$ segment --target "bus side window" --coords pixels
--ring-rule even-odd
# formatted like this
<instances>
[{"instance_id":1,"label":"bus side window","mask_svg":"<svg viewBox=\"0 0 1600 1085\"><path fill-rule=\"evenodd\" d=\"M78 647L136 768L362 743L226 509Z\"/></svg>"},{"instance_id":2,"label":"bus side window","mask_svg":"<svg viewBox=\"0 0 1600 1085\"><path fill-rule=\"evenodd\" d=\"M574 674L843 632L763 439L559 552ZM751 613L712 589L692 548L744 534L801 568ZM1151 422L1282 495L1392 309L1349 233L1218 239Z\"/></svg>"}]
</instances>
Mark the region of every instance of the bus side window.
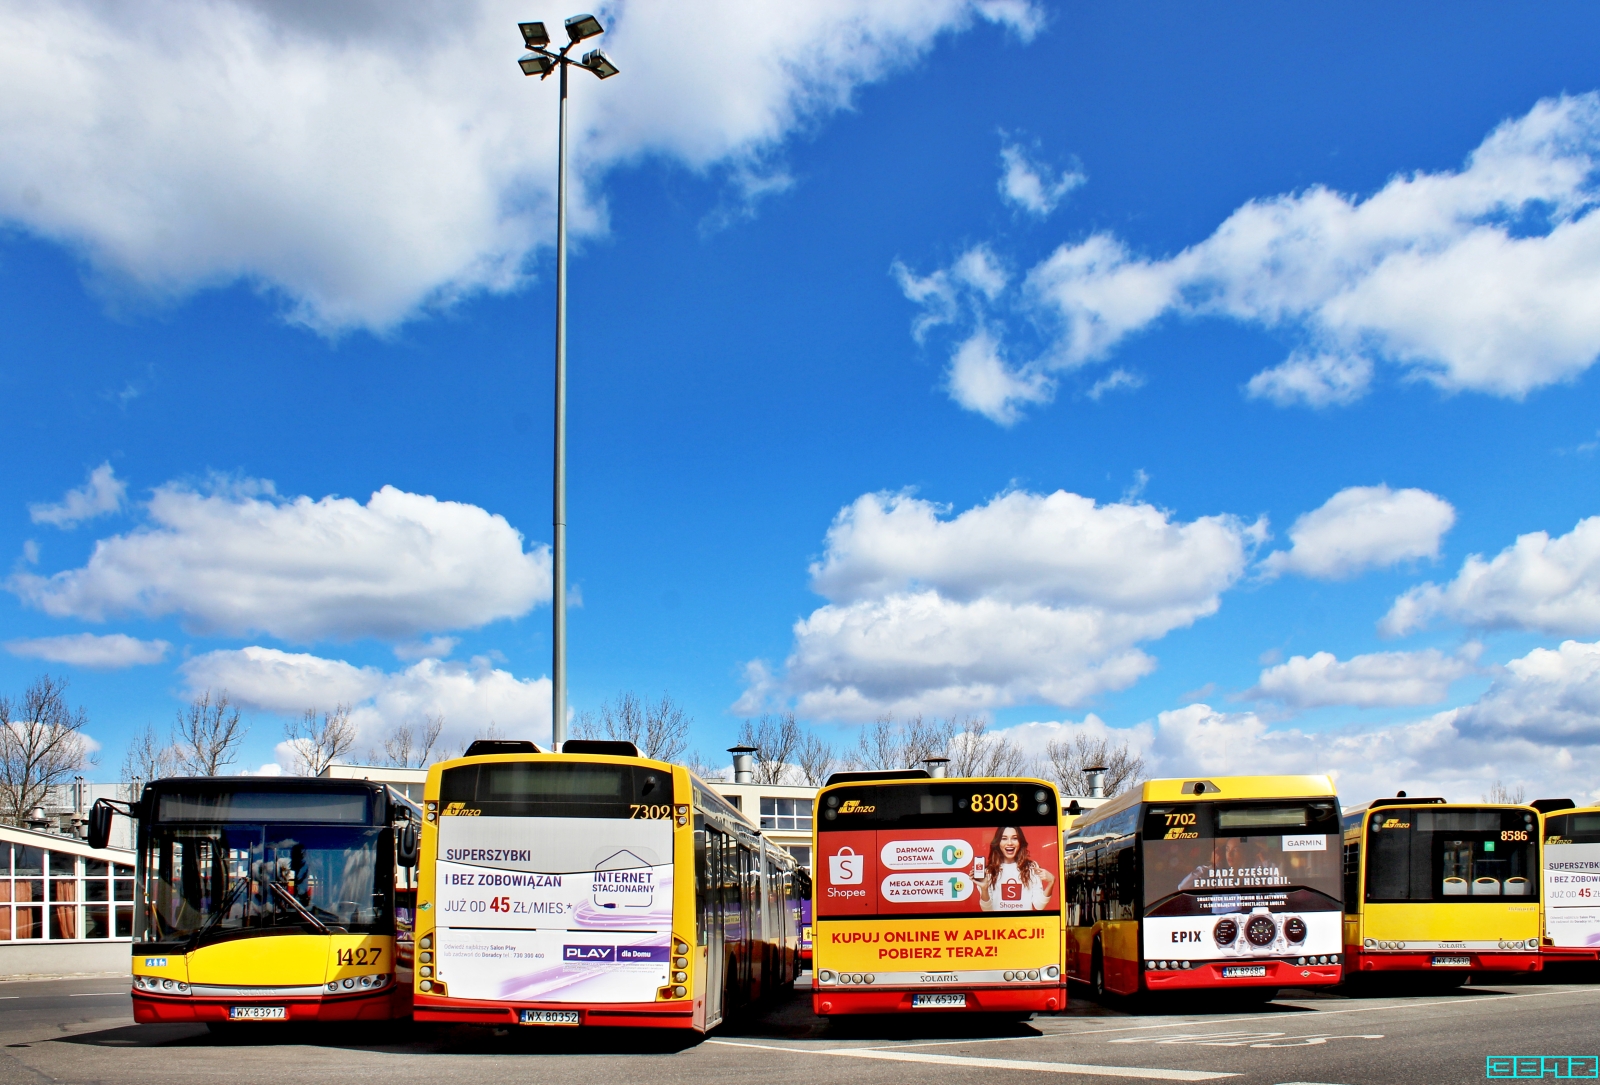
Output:
<instances>
[{"instance_id":1,"label":"bus side window","mask_svg":"<svg viewBox=\"0 0 1600 1085\"><path fill-rule=\"evenodd\" d=\"M1361 849L1360 840L1357 840L1344 844L1343 859L1343 890L1345 914L1353 915L1358 913L1361 898L1359 877Z\"/></svg>"},{"instance_id":2,"label":"bus side window","mask_svg":"<svg viewBox=\"0 0 1600 1085\"><path fill-rule=\"evenodd\" d=\"M1125 846L1115 852L1116 862L1115 875L1118 919L1134 919L1137 914L1137 872L1135 867L1136 851L1131 838L1127 838Z\"/></svg>"},{"instance_id":3,"label":"bus side window","mask_svg":"<svg viewBox=\"0 0 1600 1085\"><path fill-rule=\"evenodd\" d=\"M697 941L699 946L706 946L708 942L708 930L710 921L709 906L711 895L709 891L707 845L707 832L703 828L695 832L695 881L697 926L698 932Z\"/></svg>"}]
</instances>

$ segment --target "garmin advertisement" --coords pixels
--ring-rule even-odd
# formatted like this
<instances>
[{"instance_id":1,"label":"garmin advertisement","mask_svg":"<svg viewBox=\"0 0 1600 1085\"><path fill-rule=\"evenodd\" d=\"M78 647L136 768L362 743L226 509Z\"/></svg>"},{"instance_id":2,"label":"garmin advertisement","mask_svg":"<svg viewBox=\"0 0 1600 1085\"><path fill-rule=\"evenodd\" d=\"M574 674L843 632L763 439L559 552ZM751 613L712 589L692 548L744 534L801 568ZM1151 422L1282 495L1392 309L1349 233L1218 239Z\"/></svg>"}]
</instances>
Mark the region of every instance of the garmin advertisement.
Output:
<instances>
[{"instance_id":1,"label":"garmin advertisement","mask_svg":"<svg viewBox=\"0 0 1600 1085\"><path fill-rule=\"evenodd\" d=\"M671 821L663 820L447 816L440 819L437 868L436 975L454 998L570 1002L651 1002L669 977L673 882Z\"/></svg>"},{"instance_id":2,"label":"garmin advertisement","mask_svg":"<svg viewBox=\"0 0 1600 1085\"><path fill-rule=\"evenodd\" d=\"M1144 957L1152 959L1213 960L1292 957L1342 952L1341 879L1341 840L1337 835L1312 833L1209 837L1172 832L1167 839L1144 840L1146 900L1142 929Z\"/></svg>"}]
</instances>

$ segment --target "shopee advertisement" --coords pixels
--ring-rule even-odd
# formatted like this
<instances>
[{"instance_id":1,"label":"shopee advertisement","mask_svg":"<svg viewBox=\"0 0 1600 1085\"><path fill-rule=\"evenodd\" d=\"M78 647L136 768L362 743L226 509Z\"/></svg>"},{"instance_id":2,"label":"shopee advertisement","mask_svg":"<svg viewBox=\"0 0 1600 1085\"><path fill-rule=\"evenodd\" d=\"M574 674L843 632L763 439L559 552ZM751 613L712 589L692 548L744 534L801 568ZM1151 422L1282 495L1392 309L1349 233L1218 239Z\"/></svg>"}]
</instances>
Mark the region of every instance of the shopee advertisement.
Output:
<instances>
[{"instance_id":1,"label":"shopee advertisement","mask_svg":"<svg viewBox=\"0 0 1600 1085\"><path fill-rule=\"evenodd\" d=\"M962 913L1037 913L1060 909L1059 838L1053 826L1003 826L830 832L820 835L818 914L823 918L871 915Z\"/></svg>"},{"instance_id":2,"label":"shopee advertisement","mask_svg":"<svg viewBox=\"0 0 1600 1085\"><path fill-rule=\"evenodd\" d=\"M1043 968L1059 962L1061 948L1059 927L1052 921L1031 917L998 916L991 918L875 920L838 921L827 924L813 950L817 969L872 973L889 983L893 974L929 972L929 982L939 982L953 972L964 973Z\"/></svg>"}]
</instances>

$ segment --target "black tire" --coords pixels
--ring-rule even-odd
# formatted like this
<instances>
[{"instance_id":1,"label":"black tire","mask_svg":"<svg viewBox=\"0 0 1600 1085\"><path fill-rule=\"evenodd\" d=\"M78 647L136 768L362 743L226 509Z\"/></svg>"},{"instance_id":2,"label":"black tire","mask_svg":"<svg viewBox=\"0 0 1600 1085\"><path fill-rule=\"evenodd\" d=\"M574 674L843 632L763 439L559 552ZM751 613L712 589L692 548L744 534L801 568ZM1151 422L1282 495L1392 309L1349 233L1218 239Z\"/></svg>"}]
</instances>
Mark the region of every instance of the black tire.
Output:
<instances>
[{"instance_id":1,"label":"black tire","mask_svg":"<svg viewBox=\"0 0 1600 1085\"><path fill-rule=\"evenodd\" d=\"M1091 999L1099 1003L1103 1004L1107 1001L1108 993L1106 989L1103 956L1100 944L1096 941L1092 953L1089 983Z\"/></svg>"}]
</instances>

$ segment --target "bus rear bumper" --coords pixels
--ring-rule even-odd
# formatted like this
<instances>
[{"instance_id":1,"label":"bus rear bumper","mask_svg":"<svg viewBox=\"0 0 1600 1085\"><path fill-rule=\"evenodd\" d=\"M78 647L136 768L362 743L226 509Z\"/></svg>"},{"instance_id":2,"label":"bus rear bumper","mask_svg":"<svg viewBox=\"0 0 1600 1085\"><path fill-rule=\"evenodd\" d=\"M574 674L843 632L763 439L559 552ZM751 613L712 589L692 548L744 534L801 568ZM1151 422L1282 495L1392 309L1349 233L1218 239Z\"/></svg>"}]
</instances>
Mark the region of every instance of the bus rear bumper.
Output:
<instances>
[{"instance_id":1,"label":"bus rear bumper","mask_svg":"<svg viewBox=\"0 0 1600 1085\"><path fill-rule=\"evenodd\" d=\"M384 991L325 998L263 998L169 997L134 991L131 996L135 1021L139 1023L208 1023L230 1021L230 1009L235 1006L256 1005L284 1006L286 1011L285 1018L255 1022L268 1026L275 1023L314 1022L381 1021L407 1016L409 1009L409 988L392 988Z\"/></svg>"},{"instance_id":2,"label":"bus rear bumper","mask_svg":"<svg viewBox=\"0 0 1600 1085\"><path fill-rule=\"evenodd\" d=\"M1299 965L1286 961L1276 960L1243 964L1236 962L1208 962L1195 968L1169 971L1144 971L1143 977L1146 990L1153 992L1200 990L1220 990L1257 987L1308 987L1337 985L1341 980L1343 968L1339 965ZM1256 967L1265 966L1264 974L1260 976L1229 974L1232 970Z\"/></svg>"},{"instance_id":3,"label":"bus rear bumper","mask_svg":"<svg viewBox=\"0 0 1600 1085\"><path fill-rule=\"evenodd\" d=\"M1600 960L1600 949L1593 948L1543 946L1541 952L1541 957L1547 964L1570 963L1591 963Z\"/></svg>"},{"instance_id":4,"label":"bus rear bumper","mask_svg":"<svg viewBox=\"0 0 1600 1085\"><path fill-rule=\"evenodd\" d=\"M1055 1012L1066 1005L1066 990L1062 984L1027 987L964 987L957 990L941 990L937 993L957 993L966 995L964 1007L913 1007L913 995L931 993L923 989L830 989L813 992L813 1010L820 1016L857 1014L922 1013L1010 1013Z\"/></svg>"},{"instance_id":5,"label":"bus rear bumper","mask_svg":"<svg viewBox=\"0 0 1600 1085\"><path fill-rule=\"evenodd\" d=\"M1369 953L1351 950L1347 947L1348 968L1353 972L1424 972L1434 974L1465 972L1534 972L1542 970L1543 961L1539 952L1513 952L1443 951ZM1435 959L1469 958L1469 965L1435 965Z\"/></svg>"},{"instance_id":6,"label":"bus rear bumper","mask_svg":"<svg viewBox=\"0 0 1600 1085\"><path fill-rule=\"evenodd\" d=\"M579 1015L578 1027L694 1028L695 1009L693 999L646 1003L603 1003L507 1002L427 996L419 993L415 998L413 1016L420 1022L431 1022L501 1026L521 1024L522 1010L547 1011L576 1011Z\"/></svg>"}]
</instances>

